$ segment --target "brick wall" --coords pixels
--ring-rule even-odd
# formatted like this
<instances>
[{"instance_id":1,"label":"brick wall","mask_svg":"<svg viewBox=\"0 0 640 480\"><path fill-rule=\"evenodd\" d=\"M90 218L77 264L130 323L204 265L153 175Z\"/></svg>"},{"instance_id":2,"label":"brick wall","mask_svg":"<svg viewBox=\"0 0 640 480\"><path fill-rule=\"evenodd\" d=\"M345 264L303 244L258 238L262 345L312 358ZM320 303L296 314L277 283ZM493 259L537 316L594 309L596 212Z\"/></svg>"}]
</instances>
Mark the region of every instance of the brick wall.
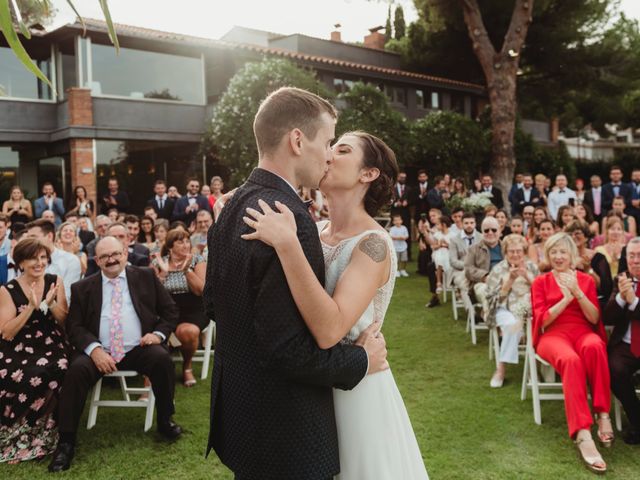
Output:
<instances>
[{"instance_id":1,"label":"brick wall","mask_svg":"<svg viewBox=\"0 0 640 480\"><path fill-rule=\"evenodd\" d=\"M94 204L97 205L96 174L94 164L93 139L76 139L70 139L70 149L71 179L72 189L78 186L82 186L86 188L89 199L93 200ZM91 91L89 89L75 88L67 89L67 93L69 113L69 122L71 126L93 126L93 115Z\"/></svg>"}]
</instances>

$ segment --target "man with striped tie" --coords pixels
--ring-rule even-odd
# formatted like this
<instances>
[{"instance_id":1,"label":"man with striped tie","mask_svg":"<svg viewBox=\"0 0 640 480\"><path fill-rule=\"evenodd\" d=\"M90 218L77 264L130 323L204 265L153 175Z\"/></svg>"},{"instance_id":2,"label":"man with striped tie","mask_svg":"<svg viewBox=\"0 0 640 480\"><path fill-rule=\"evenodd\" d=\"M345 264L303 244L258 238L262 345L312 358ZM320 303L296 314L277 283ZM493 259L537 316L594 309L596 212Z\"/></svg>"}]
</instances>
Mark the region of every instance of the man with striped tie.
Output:
<instances>
[{"instance_id":1,"label":"man with striped tie","mask_svg":"<svg viewBox=\"0 0 640 480\"><path fill-rule=\"evenodd\" d=\"M69 312L66 322L67 335L76 351L64 380L58 411L59 442L48 469L53 472L68 470L74 455L77 429L86 399L90 390L103 375L119 370L135 370L150 378L155 396L158 432L166 439L175 440L183 431L171 418L174 412L174 366L165 343L177 324L178 310L170 295L150 268L127 266L127 246L113 236L106 236L97 242L95 258L102 274L88 277L72 285Z\"/></svg>"}]
</instances>

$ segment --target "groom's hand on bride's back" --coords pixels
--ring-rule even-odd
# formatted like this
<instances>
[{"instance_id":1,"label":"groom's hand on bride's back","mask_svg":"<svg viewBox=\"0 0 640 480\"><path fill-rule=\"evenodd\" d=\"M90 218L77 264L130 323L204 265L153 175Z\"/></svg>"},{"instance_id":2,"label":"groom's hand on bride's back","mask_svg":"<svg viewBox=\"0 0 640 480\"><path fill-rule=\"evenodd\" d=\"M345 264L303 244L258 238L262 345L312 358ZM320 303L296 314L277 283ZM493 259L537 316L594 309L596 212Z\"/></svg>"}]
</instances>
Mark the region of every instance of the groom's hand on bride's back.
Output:
<instances>
[{"instance_id":1,"label":"groom's hand on bride's back","mask_svg":"<svg viewBox=\"0 0 640 480\"><path fill-rule=\"evenodd\" d=\"M367 374L373 374L388 369L389 365L387 361L387 354L386 343L382 334L379 330L381 326L380 322L375 322L361 333L355 343L355 344L363 347L367 353L369 365Z\"/></svg>"}]
</instances>

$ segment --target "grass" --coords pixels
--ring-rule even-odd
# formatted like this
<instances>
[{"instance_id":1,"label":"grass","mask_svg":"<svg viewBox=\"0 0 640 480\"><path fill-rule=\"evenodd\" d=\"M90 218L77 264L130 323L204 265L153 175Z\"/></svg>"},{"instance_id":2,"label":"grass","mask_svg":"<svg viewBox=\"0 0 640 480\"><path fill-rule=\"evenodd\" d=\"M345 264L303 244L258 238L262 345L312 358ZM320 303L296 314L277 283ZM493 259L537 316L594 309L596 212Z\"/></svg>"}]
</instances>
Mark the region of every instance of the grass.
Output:
<instances>
[{"instance_id":1,"label":"grass","mask_svg":"<svg viewBox=\"0 0 640 480\"><path fill-rule=\"evenodd\" d=\"M414 275L399 280L384 328L392 369L408 410L431 479L594 479L593 475L583 467L568 436L562 402L542 402L543 425L534 424L531 402L519 399L522 365L509 367L504 388L495 390L489 388L489 380L495 366L488 358L486 332L480 332L477 346L472 345L461 320L456 322L452 319L450 303L428 311L423 307L428 299L427 279ZM90 431L86 431L86 410L81 423L76 457L70 471L57 476L61 478L99 480L169 478L173 480L230 479L234 477L212 453L206 461L203 456L208 432L210 383L208 379L188 390L179 385L176 394L177 411L175 419L188 431L178 442L168 445L157 440L153 430L146 434L142 432L143 412L139 409L104 409L99 412L96 426ZM611 450L600 449L609 466L608 479L626 479L639 478L640 458L638 447L630 447L618 439ZM37 480L53 478L46 472L47 460L40 462L27 462L17 465L0 464L0 478ZM109 396L118 396L117 388L105 388Z\"/></svg>"}]
</instances>

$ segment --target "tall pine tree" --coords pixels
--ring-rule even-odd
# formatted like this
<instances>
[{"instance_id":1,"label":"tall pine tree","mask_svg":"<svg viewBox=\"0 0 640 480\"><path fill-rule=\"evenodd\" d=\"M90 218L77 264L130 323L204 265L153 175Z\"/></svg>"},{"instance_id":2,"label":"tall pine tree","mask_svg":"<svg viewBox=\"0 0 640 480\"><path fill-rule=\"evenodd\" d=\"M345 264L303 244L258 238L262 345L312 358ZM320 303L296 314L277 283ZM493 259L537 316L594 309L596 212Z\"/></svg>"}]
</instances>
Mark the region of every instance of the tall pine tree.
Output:
<instances>
[{"instance_id":1,"label":"tall pine tree","mask_svg":"<svg viewBox=\"0 0 640 480\"><path fill-rule=\"evenodd\" d=\"M391 13L391 5L389 5L388 10L388 15L385 26L385 41L388 42L392 37Z\"/></svg>"},{"instance_id":2,"label":"tall pine tree","mask_svg":"<svg viewBox=\"0 0 640 480\"><path fill-rule=\"evenodd\" d=\"M401 5L398 5L395 10L394 23L395 39L399 40L406 36L406 26L403 9Z\"/></svg>"}]
</instances>

